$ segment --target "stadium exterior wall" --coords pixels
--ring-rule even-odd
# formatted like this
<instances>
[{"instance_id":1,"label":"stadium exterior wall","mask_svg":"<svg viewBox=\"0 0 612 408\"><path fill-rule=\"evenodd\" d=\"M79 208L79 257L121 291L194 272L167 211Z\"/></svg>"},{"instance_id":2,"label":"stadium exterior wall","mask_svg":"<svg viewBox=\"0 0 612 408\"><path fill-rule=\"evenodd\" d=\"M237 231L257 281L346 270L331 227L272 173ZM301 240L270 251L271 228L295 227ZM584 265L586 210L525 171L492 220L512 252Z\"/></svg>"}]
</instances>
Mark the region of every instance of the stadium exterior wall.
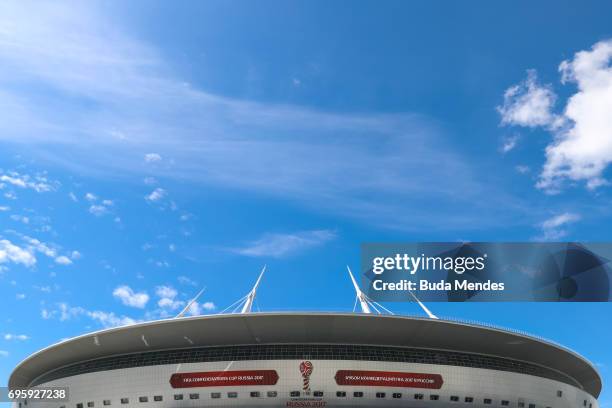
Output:
<instances>
[{"instance_id":1,"label":"stadium exterior wall","mask_svg":"<svg viewBox=\"0 0 612 408\"><path fill-rule=\"evenodd\" d=\"M259 407L326 407L369 406L522 408L599 408L597 400L602 387L601 378L594 366L578 354L559 345L512 331L452 321L407 317L341 313L255 313L251 314L203 316L150 322L99 331L63 341L33 354L18 365L9 378L9 388L46 387L69 387L69 402L20 402L15 408L101 408L212 407L246 406ZM375 352L393 353L400 349L407 353L398 359L383 357ZM320 345L333 350L332 355L316 351ZM306 347L299 353L285 352L292 347ZM242 350L239 354L222 354L228 350ZM412 358L421 352L427 359ZM337 353L338 348L352 351ZM253 353L244 350L256 348Z\"/></svg>"},{"instance_id":2,"label":"stadium exterior wall","mask_svg":"<svg viewBox=\"0 0 612 408\"><path fill-rule=\"evenodd\" d=\"M70 387L70 403L49 402L29 403L31 407L50 408L93 408L214 407L246 406L255 407L362 407L369 406L453 407L563 408L598 408L597 400L585 392L565 383L528 375L494 370L437 365L361 361L313 360L309 382L310 392L307 396L303 390L304 379L300 370L301 360L268 360L264 361L232 361L164 365L121 369L83 374L59 379L39 385L46 387ZM170 381L174 373L195 373L223 371L254 371L274 370L279 374L276 384L173 388ZM336 376L339 370L348 370L352 372L374 371L381 372L430 374L442 376L441 388L401 387L391 387L383 385L337 385ZM174 394L183 395L183 400L175 400ZM364 397L355 397L353 392L362 392ZM228 393L236 393L238 398L228 398ZM300 392L300 397L292 397L291 392ZM189 394L198 394L198 399L191 399ZM337 396L338 391L346 392L346 396ZM221 398L212 398L214 393L219 393ZM140 402L140 397L146 397L148 402ZM251 392L259 392L259 396L251 396ZM276 396L269 396L269 391L276 392ZM126 404L121 404L121 399L130 401ZM485 404L485 399L491 399L490 404ZM457 397L457 402L451 401L451 397ZM473 398L472 402L466 402L466 398ZM432 400L432 395L438 399Z\"/></svg>"}]
</instances>

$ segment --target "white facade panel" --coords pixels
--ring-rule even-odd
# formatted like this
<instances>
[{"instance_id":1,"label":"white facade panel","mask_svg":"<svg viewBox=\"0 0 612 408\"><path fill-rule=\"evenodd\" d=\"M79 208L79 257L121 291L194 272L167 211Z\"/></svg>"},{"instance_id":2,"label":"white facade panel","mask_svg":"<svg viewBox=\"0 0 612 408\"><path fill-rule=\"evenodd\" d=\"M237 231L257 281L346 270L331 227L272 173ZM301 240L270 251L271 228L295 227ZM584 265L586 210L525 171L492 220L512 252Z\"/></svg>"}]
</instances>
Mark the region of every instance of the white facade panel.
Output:
<instances>
[{"instance_id":1,"label":"white facade panel","mask_svg":"<svg viewBox=\"0 0 612 408\"><path fill-rule=\"evenodd\" d=\"M212 362L148 366L89 373L55 380L39 386L69 387L70 402L29 402L28 407L43 408L82 408L90 408L87 403L93 403L94 408L216 407L244 406L257 407L340 407L383 406L465 408L473 406L497 408L599 408L596 399L574 386L544 378L511 372L453 366L390 362L331 360L312 360L312 372L309 377L310 393L306 395L303 389L304 379L300 370L301 360L264 360L258 361ZM235 371L242 370L275 370L279 376L275 385L227 386L172 388L169 378L176 373ZM340 386L336 384L335 376L338 370L359 370L432 374L442 375L443 383L439 389L369 385ZM300 391L300 397L291 397L291 391ZM346 397L337 397L337 391L346 391ZM174 400L174 394L183 394L183 400ZM355 398L353 392L363 392L363 397ZM277 392L277 397L268 397L268 391ZM261 396L252 398L250 393L259 391ZM121 398L129 398L129 403L121 405ZM221 398L211 398L212 393L221 393ZM139 402L139 397L147 397L149 402ZM423 400L415 399L415 394L423 394ZM237 398L228 398L229 392L237 394ZM385 398L377 398L376 393L385 393ZM190 394L198 394L199 399L190 399ZM103 400L110 400L110 406L103 406ZM162 396L162 401L154 401L154 396ZM315 396L314 392L323 392L323 397ZM401 393L401 398L392 398L396 393ZM474 402L466 402L466 397L472 397ZM438 396L438 400L431 400L431 395ZM458 402L451 401L451 397L458 397ZM485 404L485 399L491 399L491 404Z\"/></svg>"}]
</instances>

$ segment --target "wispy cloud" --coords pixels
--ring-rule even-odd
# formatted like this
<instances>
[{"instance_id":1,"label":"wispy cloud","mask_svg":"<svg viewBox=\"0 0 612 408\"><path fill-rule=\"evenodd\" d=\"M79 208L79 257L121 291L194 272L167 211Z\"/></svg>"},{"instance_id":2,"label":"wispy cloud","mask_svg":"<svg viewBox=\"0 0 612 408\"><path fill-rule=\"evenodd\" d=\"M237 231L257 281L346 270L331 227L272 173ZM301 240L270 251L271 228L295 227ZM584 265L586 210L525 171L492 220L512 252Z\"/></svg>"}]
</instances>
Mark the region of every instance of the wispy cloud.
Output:
<instances>
[{"instance_id":1,"label":"wispy cloud","mask_svg":"<svg viewBox=\"0 0 612 408\"><path fill-rule=\"evenodd\" d=\"M90 206L88 211L92 214L96 216L102 216L108 213L109 211L107 207L102 205L95 204Z\"/></svg>"},{"instance_id":2,"label":"wispy cloud","mask_svg":"<svg viewBox=\"0 0 612 408\"><path fill-rule=\"evenodd\" d=\"M120 300L124 305L137 308L144 308L149 300L149 295L145 292L135 292L133 289L126 285L122 285L114 289L113 296Z\"/></svg>"},{"instance_id":3,"label":"wispy cloud","mask_svg":"<svg viewBox=\"0 0 612 408\"><path fill-rule=\"evenodd\" d=\"M513 150L514 150L517 145L519 139L519 135L512 135L504 138L501 145L500 150L502 154L505 154Z\"/></svg>"},{"instance_id":4,"label":"wispy cloud","mask_svg":"<svg viewBox=\"0 0 612 408\"><path fill-rule=\"evenodd\" d=\"M516 171L521 174L526 174L530 172L530 167L526 165L518 165L514 167Z\"/></svg>"},{"instance_id":5,"label":"wispy cloud","mask_svg":"<svg viewBox=\"0 0 612 408\"><path fill-rule=\"evenodd\" d=\"M89 192L84 195L86 201L92 204L89 207L88 211L95 216L100 217L105 215L111 213L114 202L109 199L99 199L98 196L90 192Z\"/></svg>"},{"instance_id":6,"label":"wispy cloud","mask_svg":"<svg viewBox=\"0 0 612 408\"><path fill-rule=\"evenodd\" d=\"M144 157L145 162L149 163L158 162L162 160L162 158L160 154L156 153L146 153Z\"/></svg>"},{"instance_id":7,"label":"wispy cloud","mask_svg":"<svg viewBox=\"0 0 612 408\"><path fill-rule=\"evenodd\" d=\"M88 310L79 306L71 306L66 303L58 303L56 308L50 309L45 308L41 309L41 317L44 319L57 319L61 321L66 321L83 316L92 319L104 327L113 327L129 325L139 322L138 320L122 315L117 315L113 312L108 312L96 310Z\"/></svg>"},{"instance_id":8,"label":"wispy cloud","mask_svg":"<svg viewBox=\"0 0 612 408\"><path fill-rule=\"evenodd\" d=\"M173 287L169 285L156 286L155 293L158 298L156 309L148 311L146 314L147 319L167 318L176 315L177 311L182 309L188 304L190 299L181 299L178 291ZM214 302L208 301L194 301L186 312L187 315L196 316L210 312L216 309Z\"/></svg>"},{"instance_id":9,"label":"wispy cloud","mask_svg":"<svg viewBox=\"0 0 612 408\"><path fill-rule=\"evenodd\" d=\"M45 143L44 159L80 171L119 170L155 176L172 177L234 189L252 191L303 203L319 211L326 211L398 228L441 227L445 229L500 222L499 211L502 206L515 211L503 193L487 194L498 203L485 203L478 197L497 183L480 182L473 162L452 149L440 127L430 118L409 112L400 114L329 113L298 106L259 103L218 96L192 86L177 76L154 48L132 37L93 3L37 3L35 15L21 0L1 4L5 22L0 33L0 74L4 82L16 84L0 92L0 104L3 108L0 124L0 140L28 144ZM26 92L37 85L53 91L44 97ZM455 204L450 208L420 204L450 201ZM103 214L103 207L91 207L92 213Z\"/></svg>"},{"instance_id":10,"label":"wispy cloud","mask_svg":"<svg viewBox=\"0 0 612 408\"><path fill-rule=\"evenodd\" d=\"M15 221L20 222L24 224L29 224L30 220L29 217L17 214L14 214L10 216L11 219Z\"/></svg>"},{"instance_id":11,"label":"wispy cloud","mask_svg":"<svg viewBox=\"0 0 612 408\"><path fill-rule=\"evenodd\" d=\"M11 341L24 341L30 339L30 337L26 335L22 334L15 334L7 333L3 335L4 340Z\"/></svg>"},{"instance_id":12,"label":"wispy cloud","mask_svg":"<svg viewBox=\"0 0 612 408\"><path fill-rule=\"evenodd\" d=\"M540 224L542 234L536 238L537 240L548 241L555 241L564 238L567 234L566 226L577 221L581 218L578 214L567 212L553 216Z\"/></svg>"},{"instance_id":13,"label":"wispy cloud","mask_svg":"<svg viewBox=\"0 0 612 408\"><path fill-rule=\"evenodd\" d=\"M197 282L194 281L188 277L184 276L178 276L178 278L177 279L180 284L184 285L197 286Z\"/></svg>"},{"instance_id":14,"label":"wispy cloud","mask_svg":"<svg viewBox=\"0 0 612 408\"><path fill-rule=\"evenodd\" d=\"M145 177L143 180L143 182L147 185L151 186L157 184L157 179L149 176L150 177Z\"/></svg>"},{"instance_id":15,"label":"wispy cloud","mask_svg":"<svg viewBox=\"0 0 612 408\"><path fill-rule=\"evenodd\" d=\"M201 303L195 300L190 306L186 314L192 316L197 316L205 314L214 310L217 308L214 303L209 301Z\"/></svg>"},{"instance_id":16,"label":"wispy cloud","mask_svg":"<svg viewBox=\"0 0 612 408\"><path fill-rule=\"evenodd\" d=\"M254 257L271 257L278 258L298 253L304 250L322 245L334 239L336 235L335 231L325 230L315 230L311 231L302 231L288 234L278 233L269 233L265 234L260 238L245 245L245 246L231 249L231 251L242 255Z\"/></svg>"},{"instance_id":17,"label":"wispy cloud","mask_svg":"<svg viewBox=\"0 0 612 408\"><path fill-rule=\"evenodd\" d=\"M18 246L6 239L0 239L0 264L11 262L17 264L21 264L28 267L33 266L36 262L36 258L29 249Z\"/></svg>"},{"instance_id":18,"label":"wispy cloud","mask_svg":"<svg viewBox=\"0 0 612 408\"><path fill-rule=\"evenodd\" d=\"M57 263L61 265L68 265L72 263L71 259L64 255L60 255L61 248L55 244L43 242L35 238L12 231L8 231L21 239L22 243L14 243L7 239L0 237L0 264L5 263L11 263L20 264L29 267L36 265L37 261L36 255L41 254L52 259Z\"/></svg>"},{"instance_id":19,"label":"wispy cloud","mask_svg":"<svg viewBox=\"0 0 612 408\"><path fill-rule=\"evenodd\" d=\"M55 262L61 265L69 265L73 263L71 259L66 256L62 255L55 258Z\"/></svg>"},{"instance_id":20,"label":"wispy cloud","mask_svg":"<svg viewBox=\"0 0 612 408\"><path fill-rule=\"evenodd\" d=\"M48 180L46 176L37 175L33 176L26 174L22 174L12 171L4 174L0 174L0 190L4 187L4 183L23 189L30 189L39 193L53 191L56 189L59 183Z\"/></svg>"},{"instance_id":21,"label":"wispy cloud","mask_svg":"<svg viewBox=\"0 0 612 408\"><path fill-rule=\"evenodd\" d=\"M156 188L156 189L146 196L145 199L150 202L157 202L161 200L165 197L166 197L167 193L164 189L160 188Z\"/></svg>"}]
</instances>

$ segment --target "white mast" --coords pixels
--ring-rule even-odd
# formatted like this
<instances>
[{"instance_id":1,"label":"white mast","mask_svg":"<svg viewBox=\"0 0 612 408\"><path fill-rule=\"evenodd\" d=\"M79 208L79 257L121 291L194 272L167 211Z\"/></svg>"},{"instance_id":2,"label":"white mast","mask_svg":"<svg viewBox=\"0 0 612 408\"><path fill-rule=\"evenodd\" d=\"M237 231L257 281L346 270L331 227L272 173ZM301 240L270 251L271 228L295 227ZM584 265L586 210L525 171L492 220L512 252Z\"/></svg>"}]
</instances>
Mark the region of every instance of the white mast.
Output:
<instances>
[{"instance_id":1,"label":"white mast","mask_svg":"<svg viewBox=\"0 0 612 408\"><path fill-rule=\"evenodd\" d=\"M179 318L184 316L184 315L190 308L193 303L197 301L197 300L202 294L205 291L206 287L202 288L198 294L190 301L188 303L185 307L175 318Z\"/></svg>"},{"instance_id":2,"label":"white mast","mask_svg":"<svg viewBox=\"0 0 612 408\"><path fill-rule=\"evenodd\" d=\"M374 309L375 313L381 314L380 309L388 313L393 314L393 313L377 302L370 299L366 294L362 292L357 283L351 271L349 266L347 264L347 269L355 289L356 293L356 301L359 301L363 313L369 314L372 313L371 309ZM426 314L429 318L434 319L438 319L438 317L431 312L416 296L412 291L408 291L412 297Z\"/></svg>"},{"instance_id":3,"label":"white mast","mask_svg":"<svg viewBox=\"0 0 612 408\"><path fill-rule=\"evenodd\" d=\"M431 312L416 296L412 291L409 291L411 295L418 304L428 316L429 318L434 319L438 319L438 317Z\"/></svg>"},{"instance_id":4,"label":"white mast","mask_svg":"<svg viewBox=\"0 0 612 408\"><path fill-rule=\"evenodd\" d=\"M255 298L257 289L261 280L262 277L266 269L266 266L264 265L258 278L254 286L251 291L247 294L246 299L241 311L241 314L250 313L252 309L253 302Z\"/></svg>"},{"instance_id":5,"label":"white mast","mask_svg":"<svg viewBox=\"0 0 612 408\"><path fill-rule=\"evenodd\" d=\"M360 303L361 308L363 313L370 314L371 312L370 308L367 301L367 297L365 295L360 289L351 271L349 266L347 264L347 269L355 289L357 299Z\"/></svg>"}]
</instances>

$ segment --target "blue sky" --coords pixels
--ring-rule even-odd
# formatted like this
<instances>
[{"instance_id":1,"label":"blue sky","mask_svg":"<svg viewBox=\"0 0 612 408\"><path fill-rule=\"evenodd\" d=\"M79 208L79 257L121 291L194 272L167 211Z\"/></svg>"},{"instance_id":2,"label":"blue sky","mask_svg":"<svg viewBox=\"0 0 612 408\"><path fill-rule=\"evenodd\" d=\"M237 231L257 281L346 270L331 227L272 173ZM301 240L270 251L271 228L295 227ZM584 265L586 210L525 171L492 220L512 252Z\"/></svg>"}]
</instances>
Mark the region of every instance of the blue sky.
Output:
<instances>
[{"instance_id":1,"label":"blue sky","mask_svg":"<svg viewBox=\"0 0 612 408\"><path fill-rule=\"evenodd\" d=\"M217 313L247 292L263 264L269 265L256 305L262 310L352 310L354 295L345 272L346 263L357 269L361 241L493 240L498 241L559 240L610 241L612 141L612 36L610 3L533 2L365 2L269 1L263 5L245 1L40 3L8 2L0 4L0 321L0 383L5 383L12 368L31 352L63 338L104 327L172 315L203 286L208 289L191 313ZM434 304L435 314L491 322L540 335L570 346L594 361L607 379L612 361L609 344L612 307L608 304ZM390 304L392 311L418 314L413 304ZM601 404L611 407L612 395L605 389Z\"/></svg>"}]
</instances>

